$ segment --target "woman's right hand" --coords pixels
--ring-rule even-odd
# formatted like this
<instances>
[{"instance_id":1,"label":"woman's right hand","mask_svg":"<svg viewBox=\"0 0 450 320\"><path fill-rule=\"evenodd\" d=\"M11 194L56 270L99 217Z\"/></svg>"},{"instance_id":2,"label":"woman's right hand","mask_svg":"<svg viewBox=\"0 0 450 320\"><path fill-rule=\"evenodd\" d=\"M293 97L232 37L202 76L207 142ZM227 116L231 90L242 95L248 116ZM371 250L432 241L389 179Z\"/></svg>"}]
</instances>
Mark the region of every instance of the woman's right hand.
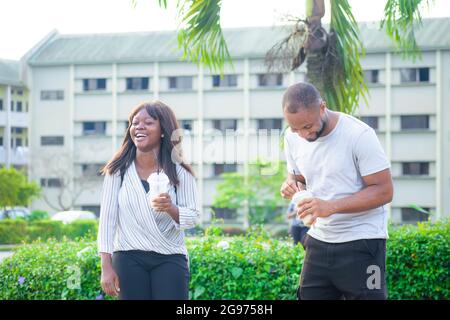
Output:
<instances>
[{"instance_id":1,"label":"woman's right hand","mask_svg":"<svg viewBox=\"0 0 450 320\"><path fill-rule=\"evenodd\" d=\"M104 292L108 295L116 297L120 291L119 279L116 273L112 267L113 266L102 266L101 279L101 286Z\"/></svg>"}]
</instances>

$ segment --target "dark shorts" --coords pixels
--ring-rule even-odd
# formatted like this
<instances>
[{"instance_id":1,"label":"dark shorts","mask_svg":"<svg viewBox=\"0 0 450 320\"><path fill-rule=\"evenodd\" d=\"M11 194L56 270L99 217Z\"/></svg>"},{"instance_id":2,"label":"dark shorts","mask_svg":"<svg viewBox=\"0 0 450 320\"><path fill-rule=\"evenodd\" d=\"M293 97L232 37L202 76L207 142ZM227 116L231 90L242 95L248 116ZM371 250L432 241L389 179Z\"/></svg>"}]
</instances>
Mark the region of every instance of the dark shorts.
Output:
<instances>
[{"instance_id":1,"label":"dark shorts","mask_svg":"<svg viewBox=\"0 0 450 320\"><path fill-rule=\"evenodd\" d=\"M340 243L329 243L320 241L306 234L305 241L306 253L301 274L299 289L297 295L300 300L339 299L375 299L382 300L387 299L387 291L385 277L386 255L386 239L366 239Z\"/></svg>"},{"instance_id":2,"label":"dark shorts","mask_svg":"<svg viewBox=\"0 0 450 320\"><path fill-rule=\"evenodd\" d=\"M119 300L187 300L189 297L189 280L190 276L189 272L188 261L185 255L181 254L166 255L150 251L145 251L134 250L130 251L118 251L113 253L112 258L113 267L118 276L120 289L119 296Z\"/></svg>"}]
</instances>

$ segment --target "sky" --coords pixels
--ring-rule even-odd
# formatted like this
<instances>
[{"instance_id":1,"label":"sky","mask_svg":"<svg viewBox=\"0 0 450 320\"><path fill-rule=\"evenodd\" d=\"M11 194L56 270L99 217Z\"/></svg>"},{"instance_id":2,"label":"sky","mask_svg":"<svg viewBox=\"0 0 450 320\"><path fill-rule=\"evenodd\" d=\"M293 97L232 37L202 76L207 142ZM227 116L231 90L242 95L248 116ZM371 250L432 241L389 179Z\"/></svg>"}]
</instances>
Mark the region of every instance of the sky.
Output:
<instances>
[{"instance_id":1,"label":"sky","mask_svg":"<svg viewBox=\"0 0 450 320\"><path fill-rule=\"evenodd\" d=\"M161 9L158 5L158 0L137 0L137 4L134 8L131 0L0 0L0 58L18 60L29 50L55 28L61 34L105 33L166 30L173 30L177 28L176 11L176 0L168 0L169 8ZM305 0L222 0L221 25L225 28L257 26L271 26L283 23L289 14L304 18L305 10ZM385 0L349 0L355 17L359 21L375 21L382 19ZM450 0L435 0L431 7L423 9L423 17L450 17ZM324 22L329 21L329 15L325 15Z\"/></svg>"}]
</instances>

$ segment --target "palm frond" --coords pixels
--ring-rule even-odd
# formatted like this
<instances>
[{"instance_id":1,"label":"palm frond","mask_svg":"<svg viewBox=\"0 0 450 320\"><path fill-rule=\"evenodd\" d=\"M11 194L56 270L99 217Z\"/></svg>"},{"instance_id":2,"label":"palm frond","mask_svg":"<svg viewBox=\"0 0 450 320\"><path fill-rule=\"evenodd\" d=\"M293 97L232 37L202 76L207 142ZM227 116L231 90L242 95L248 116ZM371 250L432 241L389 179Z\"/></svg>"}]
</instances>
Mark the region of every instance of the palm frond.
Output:
<instances>
[{"instance_id":1,"label":"palm frond","mask_svg":"<svg viewBox=\"0 0 450 320\"><path fill-rule=\"evenodd\" d=\"M207 66L213 71L223 74L224 67L227 62L232 65L231 57L220 25L220 18L221 0L188 0L178 3L178 10L180 23L178 37L178 45L183 51L183 60L187 59L193 62L201 63Z\"/></svg>"},{"instance_id":2,"label":"palm frond","mask_svg":"<svg viewBox=\"0 0 450 320\"><path fill-rule=\"evenodd\" d=\"M352 113L358 108L360 96L367 102L368 89L364 79L364 75L360 60L360 55L365 56L365 50L362 42L360 38L358 25L352 13L350 5L347 0L332 0L331 5L330 42L327 54L332 57L325 59L329 64L323 67L326 68L329 75L326 80L324 89L327 103L338 108L341 112Z\"/></svg>"},{"instance_id":3,"label":"palm frond","mask_svg":"<svg viewBox=\"0 0 450 320\"><path fill-rule=\"evenodd\" d=\"M425 2L428 7L431 0L387 0L384 10L385 17L381 22L380 27L385 29L386 33L394 43L397 51L401 52L404 58L410 58L414 61L417 57L421 58L421 53L416 41L414 30L422 25L422 19L420 9Z\"/></svg>"}]
</instances>

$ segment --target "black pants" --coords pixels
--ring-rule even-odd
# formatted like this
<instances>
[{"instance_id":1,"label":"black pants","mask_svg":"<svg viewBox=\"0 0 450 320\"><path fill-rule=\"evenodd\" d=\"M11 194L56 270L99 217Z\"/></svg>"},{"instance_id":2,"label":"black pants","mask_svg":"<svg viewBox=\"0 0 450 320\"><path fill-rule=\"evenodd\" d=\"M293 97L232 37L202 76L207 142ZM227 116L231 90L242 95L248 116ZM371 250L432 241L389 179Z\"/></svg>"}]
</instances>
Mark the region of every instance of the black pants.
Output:
<instances>
[{"instance_id":1,"label":"black pants","mask_svg":"<svg viewBox=\"0 0 450 320\"><path fill-rule=\"evenodd\" d=\"M165 255L149 251L131 250L133 251L118 251L113 253L112 258L113 268L118 275L120 287L119 300L186 300L189 298L189 273L188 262L186 256L181 254Z\"/></svg>"},{"instance_id":2,"label":"black pants","mask_svg":"<svg viewBox=\"0 0 450 320\"><path fill-rule=\"evenodd\" d=\"M387 291L385 277L386 239L369 239L359 240L342 243L326 243L307 235L305 238L306 254L301 274L300 286L298 292L298 298L302 300L307 300L311 299L315 300L326 299L334 300L343 299L373 299L382 300L387 299Z\"/></svg>"}]
</instances>

